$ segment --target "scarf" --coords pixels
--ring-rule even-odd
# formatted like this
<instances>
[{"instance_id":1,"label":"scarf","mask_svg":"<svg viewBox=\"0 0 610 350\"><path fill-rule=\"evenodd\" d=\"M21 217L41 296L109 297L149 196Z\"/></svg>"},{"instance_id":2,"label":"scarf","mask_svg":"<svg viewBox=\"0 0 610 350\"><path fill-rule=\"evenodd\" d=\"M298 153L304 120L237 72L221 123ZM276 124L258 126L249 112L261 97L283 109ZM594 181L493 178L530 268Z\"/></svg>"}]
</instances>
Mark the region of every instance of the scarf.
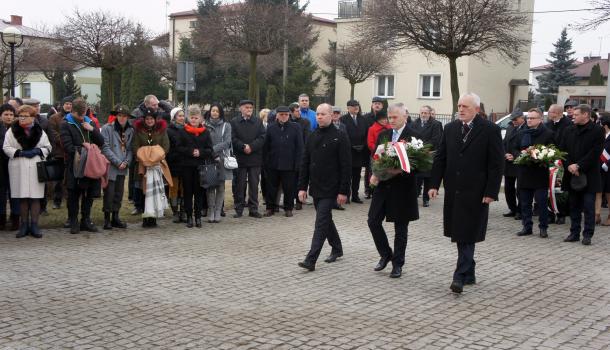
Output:
<instances>
[{"instance_id":1,"label":"scarf","mask_svg":"<svg viewBox=\"0 0 610 350\"><path fill-rule=\"evenodd\" d=\"M525 129L521 131L522 133L521 143L520 145L522 149L524 149L530 146L532 146L532 139L537 137L541 135L544 130L544 126L539 124L538 128L532 129Z\"/></svg>"},{"instance_id":2,"label":"scarf","mask_svg":"<svg viewBox=\"0 0 610 350\"><path fill-rule=\"evenodd\" d=\"M211 118L210 118L206 121L212 126L217 127L223 124L224 122L224 120L220 118L215 119Z\"/></svg>"},{"instance_id":3,"label":"scarf","mask_svg":"<svg viewBox=\"0 0 610 350\"><path fill-rule=\"evenodd\" d=\"M187 132L195 136L199 136L201 134L205 131L205 127L201 126L197 128L198 127L194 127L189 124L185 124L184 129Z\"/></svg>"},{"instance_id":4,"label":"scarf","mask_svg":"<svg viewBox=\"0 0 610 350\"><path fill-rule=\"evenodd\" d=\"M145 208L142 216L145 218L160 218L164 216L164 211L168 206L167 198L165 194L165 188L163 180L163 175L160 164L155 166L147 167L145 177L146 190L145 191Z\"/></svg>"},{"instance_id":5,"label":"scarf","mask_svg":"<svg viewBox=\"0 0 610 350\"><path fill-rule=\"evenodd\" d=\"M32 122L32 123L26 126L25 127L20 124L19 125L24 131L27 137L29 137L32 129L34 125L34 122Z\"/></svg>"},{"instance_id":6,"label":"scarf","mask_svg":"<svg viewBox=\"0 0 610 350\"><path fill-rule=\"evenodd\" d=\"M181 124L177 123L174 121L172 121L172 123L174 126L175 127L178 129L182 129L184 128L185 124Z\"/></svg>"}]
</instances>

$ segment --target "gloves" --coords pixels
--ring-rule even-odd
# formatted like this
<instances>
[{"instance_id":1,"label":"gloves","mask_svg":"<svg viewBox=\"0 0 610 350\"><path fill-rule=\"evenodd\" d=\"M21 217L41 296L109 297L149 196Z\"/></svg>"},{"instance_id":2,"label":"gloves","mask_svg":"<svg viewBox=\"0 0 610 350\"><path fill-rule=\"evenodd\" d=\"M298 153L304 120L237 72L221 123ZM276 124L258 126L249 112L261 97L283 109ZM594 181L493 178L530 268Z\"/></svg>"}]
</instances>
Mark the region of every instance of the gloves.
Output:
<instances>
[{"instance_id":1,"label":"gloves","mask_svg":"<svg viewBox=\"0 0 610 350\"><path fill-rule=\"evenodd\" d=\"M42 155L42 151L38 148L34 148L34 149L27 150L23 150L20 152L20 156L28 158L31 158Z\"/></svg>"}]
</instances>

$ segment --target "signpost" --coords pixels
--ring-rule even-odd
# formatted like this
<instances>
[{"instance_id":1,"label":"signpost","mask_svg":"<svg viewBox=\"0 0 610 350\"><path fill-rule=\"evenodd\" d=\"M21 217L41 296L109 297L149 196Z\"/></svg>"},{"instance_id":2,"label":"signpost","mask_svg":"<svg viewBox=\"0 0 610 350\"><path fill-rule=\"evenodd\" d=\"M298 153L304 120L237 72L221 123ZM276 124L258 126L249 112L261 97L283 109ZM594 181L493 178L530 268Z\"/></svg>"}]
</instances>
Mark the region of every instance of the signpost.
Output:
<instances>
[{"instance_id":1,"label":"signpost","mask_svg":"<svg viewBox=\"0 0 610 350\"><path fill-rule=\"evenodd\" d=\"M185 109L188 108L188 95L189 91L195 91L195 87L194 74L195 76L194 67L194 62L182 61L177 61L177 73L176 90L181 91L185 91Z\"/></svg>"}]
</instances>

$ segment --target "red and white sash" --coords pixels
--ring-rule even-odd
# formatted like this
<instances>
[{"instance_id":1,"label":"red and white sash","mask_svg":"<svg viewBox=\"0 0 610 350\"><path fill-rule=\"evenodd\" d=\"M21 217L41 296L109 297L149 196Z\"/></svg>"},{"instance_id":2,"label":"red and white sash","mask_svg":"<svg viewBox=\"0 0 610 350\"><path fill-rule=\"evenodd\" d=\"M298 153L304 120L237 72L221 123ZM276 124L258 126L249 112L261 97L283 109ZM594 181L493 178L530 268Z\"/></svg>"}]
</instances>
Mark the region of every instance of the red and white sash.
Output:
<instances>
[{"instance_id":1,"label":"red and white sash","mask_svg":"<svg viewBox=\"0 0 610 350\"><path fill-rule=\"evenodd\" d=\"M396 142L392 145L395 150L399 159L401 165L401 169L407 173L410 173L411 169L410 170L410 165L407 153L406 146L404 142Z\"/></svg>"}]
</instances>

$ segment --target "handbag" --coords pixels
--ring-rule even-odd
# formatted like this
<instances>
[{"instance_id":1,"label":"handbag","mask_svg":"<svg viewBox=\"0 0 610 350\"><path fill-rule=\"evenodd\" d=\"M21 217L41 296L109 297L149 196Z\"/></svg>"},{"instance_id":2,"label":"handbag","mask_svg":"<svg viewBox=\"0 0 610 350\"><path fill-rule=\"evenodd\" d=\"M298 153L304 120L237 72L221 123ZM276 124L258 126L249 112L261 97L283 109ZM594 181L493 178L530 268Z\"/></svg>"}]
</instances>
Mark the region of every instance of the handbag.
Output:
<instances>
[{"instance_id":1,"label":"handbag","mask_svg":"<svg viewBox=\"0 0 610 350\"><path fill-rule=\"evenodd\" d=\"M236 169L238 168L238 164L236 159L233 155L232 146L232 142L229 150L224 150L223 151L223 164L225 169L230 170ZM226 122L225 122L222 129L221 136L224 137L224 133L226 124ZM225 152L229 151L229 153Z\"/></svg>"},{"instance_id":2,"label":"handbag","mask_svg":"<svg viewBox=\"0 0 610 350\"><path fill-rule=\"evenodd\" d=\"M198 166L199 178L200 182L200 186L205 189L212 187L218 186L220 183L220 175L218 171L216 163L211 163L209 164L203 164Z\"/></svg>"},{"instance_id":3,"label":"handbag","mask_svg":"<svg viewBox=\"0 0 610 350\"><path fill-rule=\"evenodd\" d=\"M572 176L570 182L570 187L575 191L580 191L584 190L587 186L587 178L585 174L580 174L579 176L573 175Z\"/></svg>"},{"instance_id":4,"label":"handbag","mask_svg":"<svg viewBox=\"0 0 610 350\"><path fill-rule=\"evenodd\" d=\"M47 159L36 163L37 171L38 181L42 183L47 182L62 181L64 177L64 170L63 161L55 159Z\"/></svg>"}]
</instances>

